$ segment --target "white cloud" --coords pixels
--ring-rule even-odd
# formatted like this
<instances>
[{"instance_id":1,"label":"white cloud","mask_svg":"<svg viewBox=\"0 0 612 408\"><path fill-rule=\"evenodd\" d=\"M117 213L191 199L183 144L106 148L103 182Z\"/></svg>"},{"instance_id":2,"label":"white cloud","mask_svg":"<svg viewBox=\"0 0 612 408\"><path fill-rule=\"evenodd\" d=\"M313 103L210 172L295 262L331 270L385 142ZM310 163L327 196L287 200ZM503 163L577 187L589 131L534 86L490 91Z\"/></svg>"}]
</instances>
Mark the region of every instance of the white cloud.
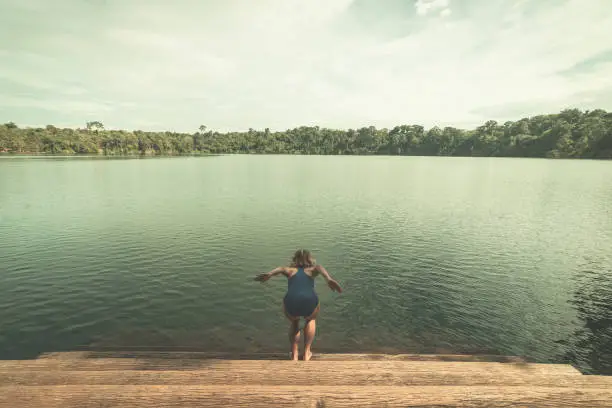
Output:
<instances>
[{"instance_id":1,"label":"white cloud","mask_svg":"<svg viewBox=\"0 0 612 408\"><path fill-rule=\"evenodd\" d=\"M427 15L430 12L435 11L441 9L446 9L449 5L450 0L416 0L415 5L416 11L418 15L423 16Z\"/></svg>"},{"instance_id":2,"label":"white cloud","mask_svg":"<svg viewBox=\"0 0 612 408\"><path fill-rule=\"evenodd\" d=\"M0 24L0 80L12 85L0 95L0 122L15 120L14 115L22 113L28 123L37 123L36 112L44 109L62 113L62 119L76 124L98 113L109 128L165 128L194 131L201 123L218 130L261 128L281 129L307 124L344 128L371 125L389 127L404 123L473 126L490 118L502 121L526 115L553 112L568 106L612 109L612 76L612 63L601 63L586 72L566 76L561 72L610 48L608 38L612 38L612 4L607 0L591 0L586 8L582 0L553 1L539 10L532 9L535 1L487 0L464 9L467 3L454 2L452 15L449 0L417 1L412 9L387 10L387 3L380 2L377 26L343 23L359 4L348 0L277 0L210 2L178 0L172 4L159 0L145 2L107 0L105 8L81 10L81 18L64 16L69 4L80 8L84 4L75 0L57 0L64 6L59 13L47 8L40 16L27 14L18 28ZM378 31L389 27L405 29L405 35L382 41ZM24 32L17 42L1 43L6 33ZM36 0L31 1L26 13L34 13Z\"/></svg>"},{"instance_id":3,"label":"white cloud","mask_svg":"<svg viewBox=\"0 0 612 408\"><path fill-rule=\"evenodd\" d=\"M47 99L41 100L37 98L16 96L14 97L3 98L0 102L0 107L26 108L35 109L39 109L66 113L87 114L93 114L97 113L101 114L113 111L115 106L120 108L121 104L116 106L114 102L100 102L76 100L69 100L56 98L54 99Z\"/></svg>"}]
</instances>

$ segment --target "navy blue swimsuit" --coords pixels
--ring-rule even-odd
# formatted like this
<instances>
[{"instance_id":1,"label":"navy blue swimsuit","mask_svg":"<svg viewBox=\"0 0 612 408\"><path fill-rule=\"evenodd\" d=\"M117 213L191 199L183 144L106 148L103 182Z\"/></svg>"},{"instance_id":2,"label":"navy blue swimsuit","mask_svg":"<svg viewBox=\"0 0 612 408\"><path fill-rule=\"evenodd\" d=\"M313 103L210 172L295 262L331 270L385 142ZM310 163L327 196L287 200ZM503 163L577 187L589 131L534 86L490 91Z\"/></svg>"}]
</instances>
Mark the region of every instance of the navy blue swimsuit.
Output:
<instances>
[{"instance_id":1,"label":"navy blue swimsuit","mask_svg":"<svg viewBox=\"0 0 612 408\"><path fill-rule=\"evenodd\" d=\"M314 289L314 278L306 274L303 267L299 267L297 272L288 279L288 289L284 299L285 308L288 314L293 317L308 317L312 315L316 309L319 303L318 297Z\"/></svg>"}]
</instances>

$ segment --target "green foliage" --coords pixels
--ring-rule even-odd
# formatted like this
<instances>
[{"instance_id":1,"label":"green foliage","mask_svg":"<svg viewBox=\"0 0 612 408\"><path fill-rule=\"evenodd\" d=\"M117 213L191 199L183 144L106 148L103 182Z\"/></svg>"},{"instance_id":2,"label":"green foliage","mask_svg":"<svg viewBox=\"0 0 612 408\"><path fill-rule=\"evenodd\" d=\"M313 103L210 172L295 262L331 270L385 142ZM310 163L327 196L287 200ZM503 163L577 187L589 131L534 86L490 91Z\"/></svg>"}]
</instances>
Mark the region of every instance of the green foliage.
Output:
<instances>
[{"instance_id":1,"label":"green foliage","mask_svg":"<svg viewBox=\"0 0 612 408\"><path fill-rule=\"evenodd\" d=\"M602 110L584 111L568 109L557 114L536 116L502 124L490 120L473 130L464 130L451 127L425 129L418 125L402 125L389 129L377 129L373 126L357 129L339 130L304 126L279 132L272 132L267 128L262 131L250 129L246 132L218 133L202 125L196 133L154 132L109 130L99 121L88 122L85 129L62 129L49 125L44 128L20 128L12 122L0 125L0 152L68 154L140 155L171 155L211 153L358 155L380 154L385 155L491 156L506 157L593 158L612 158L612 114Z\"/></svg>"}]
</instances>

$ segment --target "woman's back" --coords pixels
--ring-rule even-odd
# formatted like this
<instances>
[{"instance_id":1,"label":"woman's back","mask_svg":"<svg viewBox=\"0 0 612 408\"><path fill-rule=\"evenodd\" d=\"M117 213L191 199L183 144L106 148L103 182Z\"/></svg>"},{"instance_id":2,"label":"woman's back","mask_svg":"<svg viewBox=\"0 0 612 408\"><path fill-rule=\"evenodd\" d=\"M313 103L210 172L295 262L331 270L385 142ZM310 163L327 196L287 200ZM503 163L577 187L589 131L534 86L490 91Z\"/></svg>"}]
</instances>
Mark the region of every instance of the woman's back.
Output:
<instances>
[{"instance_id":1,"label":"woman's back","mask_svg":"<svg viewBox=\"0 0 612 408\"><path fill-rule=\"evenodd\" d=\"M297 317L310 317L316 310L319 302L318 297L314 289L314 278L307 274L303 267L298 267L296 272L288 278L288 289L284 299L284 303L286 311L290 316Z\"/></svg>"},{"instance_id":2,"label":"woman's back","mask_svg":"<svg viewBox=\"0 0 612 408\"><path fill-rule=\"evenodd\" d=\"M314 278L306 273L303 267L298 267L296 272L292 276L288 278L288 286L287 295L293 297L310 297L315 293L314 288Z\"/></svg>"}]
</instances>

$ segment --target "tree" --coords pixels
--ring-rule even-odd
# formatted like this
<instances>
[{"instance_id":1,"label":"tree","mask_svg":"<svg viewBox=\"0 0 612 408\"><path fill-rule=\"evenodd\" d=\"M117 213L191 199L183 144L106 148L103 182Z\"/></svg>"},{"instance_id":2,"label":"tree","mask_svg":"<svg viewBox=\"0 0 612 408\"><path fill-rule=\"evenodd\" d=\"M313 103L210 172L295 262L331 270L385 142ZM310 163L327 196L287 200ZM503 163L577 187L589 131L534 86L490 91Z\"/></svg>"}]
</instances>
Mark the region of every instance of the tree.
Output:
<instances>
[{"instance_id":1,"label":"tree","mask_svg":"<svg viewBox=\"0 0 612 408\"><path fill-rule=\"evenodd\" d=\"M454 156L566 157L571 158L612 158L612 113L599 109L584 112L576 109L568 109L556 114L542 115L506 122L501 125L497 121L490 120L472 130L467 130L450 127L442 129L434 126L428 130L419 125L400 125L389 129L378 129L373 126L344 130L305 126L274 132L267 128L262 131L251 128L244 132L213 132L203 125L194 133L126 131L106 130L100 121L87 122L86 129L64 129L51 125L41 128L20 128L12 122L0 125L0 150L15 152L74 153L133 154L190 154L194 152L235 153L336 154L438 155Z\"/></svg>"},{"instance_id":2,"label":"tree","mask_svg":"<svg viewBox=\"0 0 612 408\"><path fill-rule=\"evenodd\" d=\"M97 134L99 133L97 132L104 130L104 125L99 121L90 121L92 122L87 122L86 125L87 130L91 132L92 131Z\"/></svg>"}]
</instances>

